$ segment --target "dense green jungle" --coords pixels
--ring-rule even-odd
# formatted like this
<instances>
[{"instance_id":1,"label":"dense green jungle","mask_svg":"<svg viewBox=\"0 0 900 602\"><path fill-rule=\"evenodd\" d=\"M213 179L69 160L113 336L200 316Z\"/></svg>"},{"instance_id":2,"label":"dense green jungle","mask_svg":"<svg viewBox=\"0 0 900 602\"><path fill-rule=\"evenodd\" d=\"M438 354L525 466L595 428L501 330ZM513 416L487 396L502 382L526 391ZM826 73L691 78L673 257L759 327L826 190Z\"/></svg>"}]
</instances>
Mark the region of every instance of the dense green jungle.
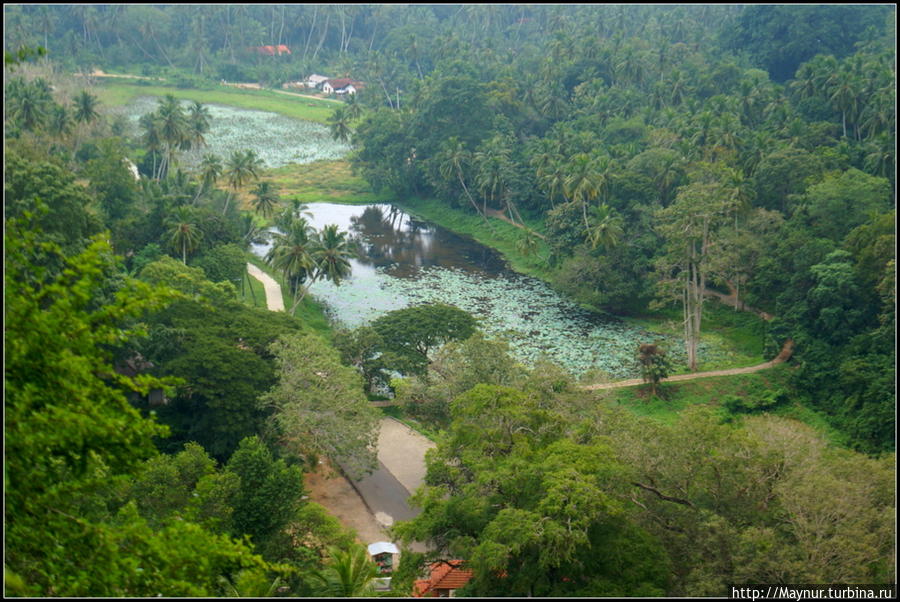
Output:
<instances>
[{"instance_id":1,"label":"dense green jungle","mask_svg":"<svg viewBox=\"0 0 900 602\"><path fill-rule=\"evenodd\" d=\"M896 7L892 5L58 5L6 4L4 8L4 594L13 597L405 597L436 594L436 567L450 562L464 578L451 595L493 597L723 597L752 584L896 585ZM329 465L374 510L360 485L384 468L384 421L406 425L431 447L408 462L422 467L421 487L402 491L412 517L389 524L378 535L401 549L389 580L367 551L368 540L318 487Z\"/></svg>"}]
</instances>

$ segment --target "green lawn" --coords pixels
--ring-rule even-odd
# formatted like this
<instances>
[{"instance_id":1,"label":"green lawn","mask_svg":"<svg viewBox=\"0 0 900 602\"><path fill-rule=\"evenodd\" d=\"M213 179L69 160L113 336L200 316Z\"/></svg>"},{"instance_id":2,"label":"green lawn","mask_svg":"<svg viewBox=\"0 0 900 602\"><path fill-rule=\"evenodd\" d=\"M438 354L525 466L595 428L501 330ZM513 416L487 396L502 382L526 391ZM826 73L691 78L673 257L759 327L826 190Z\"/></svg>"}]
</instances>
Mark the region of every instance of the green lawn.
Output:
<instances>
[{"instance_id":1,"label":"green lawn","mask_svg":"<svg viewBox=\"0 0 900 602\"><path fill-rule=\"evenodd\" d=\"M391 196L386 193L375 193L363 178L352 173L349 161L320 161L303 165L290 165L267 170L264 175L264 179L273 183L277 188L282 199L297 199L306 203L325 202L348 204L364 204L384 202L391 202Z\"/></svg>"},{"instance_id":2,"label":"green lawn","mask_svg":"<svg viewBox=\"0 0 900 602\"><path fill-rule=\"evenodd\" d=\"M274 112L292 118L324 124L339 104L325 100L289 96L269 90L247 90L218 86L209 90L197 89L184 89L156 84L144 85L103 79L94 91L102 105L119 106L127 104L133 99L140 96L164 96L170 93L177 98L205 103L220 104L249 109Z\"/></svg>"},{"instance_id":3,"label":"green lawn","mask_svg":"<svg viewBox=\"0 0 900 602\"><path fill-rule=\"evenodd\" d=\"M763 355L765 328L765 321L750 312L738 312L714 299L704 303L703 321L701 331L701 342L710 344L719 351L713 354L701 354L697 371L706 371L753 366L766 360ZM652 331L681 338L683 334L681 308L669 307L644 316L622 318L627 322ZM674 374L688 373L687 367L678 367Z\"/></svg>"},{"instance_id":4,"label":"green lawn","mask_svg":"<svg viewBox=\"0 0 900 602\"><path fill-rule=\"evenodd\" d=\"M599 403L626 408L637 415L649 417L667 424L675 423L681 411L690 406L703 405L715 408L723 420L731 418L739 419L746 414L731 415L721 404L727 396L736 396L751 400L759 398L768 391L779 390L788 390L788 379L793 368L788 364L781 364L757 373L699 379L692 381L661 384L662 397L651 397L644 386L595 391L594 394ZM800 421L813 428L833 445L844 445L846 438L830 426L823 415L794 400L774 409L771 414Z\"/></svg>"}]
</instances>

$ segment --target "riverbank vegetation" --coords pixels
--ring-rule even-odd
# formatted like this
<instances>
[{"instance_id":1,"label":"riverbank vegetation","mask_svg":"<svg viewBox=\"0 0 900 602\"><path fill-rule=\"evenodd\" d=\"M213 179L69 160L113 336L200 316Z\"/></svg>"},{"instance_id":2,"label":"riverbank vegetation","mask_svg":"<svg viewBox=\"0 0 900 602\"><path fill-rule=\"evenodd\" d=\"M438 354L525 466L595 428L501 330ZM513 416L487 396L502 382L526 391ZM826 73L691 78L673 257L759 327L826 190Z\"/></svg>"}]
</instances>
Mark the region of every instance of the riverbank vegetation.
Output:
<instances>
[{"instance_id":1,"label":"riverbank vegetation","mask_svg":"<svg viewBox=\"0 0 900 602\"><path fill-rule=\"evenodd\" d=\"M430 561L463 559L473 578L457 596L721 596L740 583L895 583L895 145L895 8L888 6L394 6L390 5L66 6L4 6L5 22L5 588L11 596L306 596L369 591L373 572L348 531L305 495L302 478L325 455L355 477L371 469L379 416L365 394L394 395L395 408L425 427L438 445L427 457L427 482L410 500L422 513L390 531L397 543L428 542L426 555L403 553L394 592L404 596ZM587 392L568 369L538 357L519 361L520 349L458 307L420 303L353 330L336 331L307 292L312 280L346 280L349 242L337 228L309 229L303 202L334 200L361 202L383 199L501 250L517 270L551 282L580 305L627 317L628 328L660 328L669 348L619 343L601 365L646 373L649 386ZM353 149L345 159L265 170L254 148L209 149L211 103L310 121ZM260 90L222 89L221 79L273 88L318 71L364 81L353 102L328 102ZM788 340L796 349L790 362L754 374L658 383L647 368L653 354L685 358L662 372L746 366L777 353ZM248 260L280 282L287 312L269 312L257 282L247 283ZM71 75L97 69L163 78L171 85L105 83ZM108 109L153 95L134 130ZM248 252L271 222L283 232L266 262ZM728 339L731 348L704 361L703 337ZM334 589L343 565L356 567L357 588ZM501 287L489 303L526 303ZM261 54L259 43L290 46L291 53Z\"/></svg>"}]
</instances>

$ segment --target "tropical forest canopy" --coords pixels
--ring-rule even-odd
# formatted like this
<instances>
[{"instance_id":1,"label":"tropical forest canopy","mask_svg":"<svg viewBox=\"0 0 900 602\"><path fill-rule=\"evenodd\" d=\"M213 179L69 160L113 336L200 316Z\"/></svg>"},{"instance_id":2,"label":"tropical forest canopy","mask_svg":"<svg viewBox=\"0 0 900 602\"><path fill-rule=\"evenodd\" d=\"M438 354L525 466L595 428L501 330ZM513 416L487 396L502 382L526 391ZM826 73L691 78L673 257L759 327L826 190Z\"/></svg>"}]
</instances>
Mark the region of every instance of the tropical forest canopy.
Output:
<instances>
[{"instance_id":1,"label":"tropical forest canopy","mask_svg":"<svg viewBox=\"0 0 900 602\"><path fill-rule=\"evenodd\" d=\"M540 596L721 595L733 583L895 583L896 31L893 5L764 6L13 5L4 7L6 593L23 596L291 596L369 593L370 571L351 533L306 496L302 477L326 455L356 477L372 469L379 414L368 398L387 389L408 415L437 435L425 485L413 498L423 513L394 530L398 542L429 541L428 556L404 552L393 592L406 595L420 568L435 559L465 558L474 578L459 594ZM350 278L351 240L336 227L312 228L299 198L282 198L256 153L244 148L219 157L205 148L211 115L203 102L180 103L174 91L213 92L223 80L279 89L316 72L364 83L327 119L333 137L351 144L350 165L369 187L405 204L470 218L488 235L500 219L515 225L516 240L504 251L586 307L622 316L676 316L693 371L713 294L729 298L753 320L767 360L792 340L794 354L776 386L739 389L712 408L691 399L668 421L642 416L580 388L571 375L546 361L527 368L511 358L504 340L485 338L470 315L440 303L398 310L350 332L328 327L308 295L311 283ZM100 89L80 75L97 70L161 79L171 92L140 118L138 136L106 111ZM262 228L275 225L280 228L264 266L284 283L285 313L258 309L245 264ZM660 380L677 368L650 342L633 351L653 400L667 393ZM789 407L815 417L816 429L776 413ZM181 154L193 148L203 161L188 167ZM259 52L283 44L290 53Z\"/></svg>"}]
</instances>

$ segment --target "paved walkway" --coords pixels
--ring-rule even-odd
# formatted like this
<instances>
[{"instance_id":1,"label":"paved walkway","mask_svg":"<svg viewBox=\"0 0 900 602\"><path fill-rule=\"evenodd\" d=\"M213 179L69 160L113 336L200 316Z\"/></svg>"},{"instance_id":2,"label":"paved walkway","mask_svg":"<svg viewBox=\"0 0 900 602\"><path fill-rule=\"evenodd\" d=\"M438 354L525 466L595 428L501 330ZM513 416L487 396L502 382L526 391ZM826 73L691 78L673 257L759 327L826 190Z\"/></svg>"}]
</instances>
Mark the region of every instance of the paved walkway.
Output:
<instances>
[{"instance_id":1,"label":"paved walkway","mask_svg":"<svg viewBox=\"0 0 900 602\"><path fill-rule=\"evenodd\" d=\"M378 459L411 494L424 483L426 471L424 456L428 450L434 448L436 444L406 425L390 417L382 419L378 445Z\"/></svg>"},{"instance_id":2,"label":"paved walkway","mask_svg":"<svg viewBox=\"0 0 900 602\"><path fill-rule=\"evenodd\" d=\"M265 290L268 309L274 311L285 311L280 285L268 275L251 263L247 263L247 270L249 274L258 280L263 284Z\"/></svg>"}]
</instances>

